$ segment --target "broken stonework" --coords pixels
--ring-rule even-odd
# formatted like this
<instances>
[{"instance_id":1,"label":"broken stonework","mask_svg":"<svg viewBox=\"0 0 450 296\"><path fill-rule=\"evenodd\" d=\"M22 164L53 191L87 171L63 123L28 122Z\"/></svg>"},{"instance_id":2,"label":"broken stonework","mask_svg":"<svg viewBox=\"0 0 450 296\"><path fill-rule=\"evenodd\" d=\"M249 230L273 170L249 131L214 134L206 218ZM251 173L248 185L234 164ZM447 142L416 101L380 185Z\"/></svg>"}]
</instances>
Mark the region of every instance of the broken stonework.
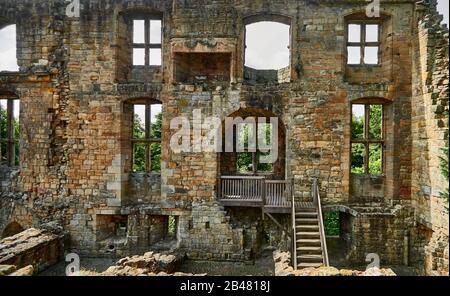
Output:
<instances>
[{"instance_id":1,"label":"broken stonework","mask_svg":"<svg viewBox=\"0 0 450 296\"><path fill-rule=\"evenodd\" d=\"M185 274L176 271L180 268L182 262L184 259L184 255L178 254L163 254L150 252L140 256L136 256L124 258L118 261L116 265L109 268L104 272L100 274L90 272L82 271L78 275L88 275L111 276L184 276L192 276L192 274Z\"/></svg>"},{"instance_id":2,"label":"broken stonework","mask_svg":"<svg viewBox=\"0 0 450 296\"><path fill-rule=\"evenodd\" d=\"M58 262L63 258L64 251L63 240L63 236L51 233L47 231L30 228L16 235L4 239L0 241L0 266L10 265L14 266L18 275L23 274L38 272ZM31 264L31 268L27 268L26 270L20 270Z\"/></svg>"},{"instance_id":3,"label":"broken stonework","mask_svg":"<svg viewBox=\"0 0 450 296\"><path fill-rule=\"evenodd\" d=\"M81 255L119 258L144 253L170 240L169 249L181 249L191 259L242 261L252 260L265 244L288 251L292 244L290 200L311 201L313 177L317 179L324 211L338 211L343 239L348 245L347 263L363 263L367 253L378 252L384 264L414 265L424 275L448 274L448 237L449 221L445 201L439 197L448 187L448 181L440 172L441 149L448 143L448 31L436 9L436 0L383 1L380 18L367 20L363 12L367 4L365 0L330 1L266 0L245 1L219 0L136 0L132 1L86 0L78 18L67 17L64 0L0 0L0 29L15 24L17 29L17 72L0 71L0 100L20 102L20 132L17 139L2 139L0 170L0 238L9 237L29 228L41 229L42 225L55 220L67 237L67 248ZM252 162L253 174L265 178L264 197L242 207L244 194L224 194L237 188L256 189L238 169L239 155L233 152L190 151L175 153L170 144L175 131L170 128L173 119L181 117L191 120L199 108L203 117L217 117L221 123L228 117L278 118L279 157L270 172L262 174ZM369 172L355 174L352 159L352 104L383 105L381 174L374 176ZM246 66L246 26L261 21L277 22L290 27L289 64L282 69L258 70ZM139 172L135 163L134 105L162 105L161 139L144 139L145 144L156 140L162 153L145 159L145 172ZM133 20L146 14L150 17L161 16L161 65L133 66ZM379 65L347 65L348 26L353 20L376 22L379 26ZM17 245L25 247L20 255L11 255L14 249L11 245L0 260L17 266L21 256L35 257L33 237ZM13 165L16 141L19 146L18 165ZM223 177L242 178L231 185ZM263 207L262 203L276 202L283 206ZM280 273L291 273L288 267L278 266ZM52 254L44 262L54 262ZM227 206L223 196L232 199ZM55 246L57 256L63 249ZM49 244L59 245L59 238Z\"/></svg>"},{"instance_id":4,"label":"broken stonework","mask_svg":"<svg viewBox=\"0 0 450 296\"><path fill-rule=\"evenodd\" d=\"M307 268L298 270L294 270L291 265L290 259L291 255L287 252L274 251L273 256L275 263L275 275L278 276L397 276L391 269L381 269L376 267L370 268L363 272L363 271L350 270L342 269L340 270L334 267L328 267L324 266L316 268Z\"/></svg>"}]
</instances>

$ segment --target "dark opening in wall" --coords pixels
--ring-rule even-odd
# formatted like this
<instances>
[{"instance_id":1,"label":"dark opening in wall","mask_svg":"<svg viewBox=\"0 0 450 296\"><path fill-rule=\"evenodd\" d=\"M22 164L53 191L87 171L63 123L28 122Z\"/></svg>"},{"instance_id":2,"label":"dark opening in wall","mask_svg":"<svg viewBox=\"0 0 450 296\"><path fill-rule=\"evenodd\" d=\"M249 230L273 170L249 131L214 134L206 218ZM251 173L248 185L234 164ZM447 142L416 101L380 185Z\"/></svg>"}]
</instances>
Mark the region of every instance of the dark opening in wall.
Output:
<instances>
[{"instance_id":1,"label":"dark opening in wall","mask_svg":"<svg viewBox=\"0 0 450 296\"><path fill-rule=\"evenodd\" d=\"M352 230L353 216L347 213L336 210L329 210L324 212L324 219L325 231L329 256L330 260L330 265L338 267L344 267L348 266L348 262L347 258L351 248L352 238Z\"/></svg>"},{"instance_id":2,"label":"dark opening in wall","mask_svg":"<svg viewBox=\"0 0 450 296\"><path fill-rule=\"evenodd\" d=\"M6 228L4 230L1 237L2 239L5 238L13 236L23 231L24 231L24 229L20 224L16 222L11 222L13 223L8 224Z\"/></svg>"},{"instance_id":3,"label":"dark opening in wall","mask_svg":"<svg viewBox=\"0 0 450 296\"><path fill-rule=\"evenodd\" d=\"M231 80L231 53L176 53L174 57L175 61L174 67L175 81L181 83L190 83L215 82L227 82Z\"/></svg>"},{"instance_id":4,"label":"dark opening in wall","mask_svg":"<svg viewBox=\"0 0 450 296\"><path fill-rule=\"evenodd\" d=\"M96 227L97 241L105 240L106 239L115 237L119 238L120 237L124 238L127 234L127 228L128 216L120 215L97 215L96 220Z\"/></svg>"}]
</instances>

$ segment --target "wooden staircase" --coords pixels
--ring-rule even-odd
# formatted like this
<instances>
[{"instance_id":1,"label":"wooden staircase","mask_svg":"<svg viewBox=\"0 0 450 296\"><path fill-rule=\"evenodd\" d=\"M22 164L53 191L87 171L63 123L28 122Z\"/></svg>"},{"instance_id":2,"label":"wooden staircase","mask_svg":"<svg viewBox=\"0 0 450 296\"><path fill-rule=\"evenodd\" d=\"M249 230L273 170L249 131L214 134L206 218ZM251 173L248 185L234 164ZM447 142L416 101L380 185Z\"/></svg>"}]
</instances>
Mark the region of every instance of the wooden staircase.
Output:
<instances>
[{"instance_id":1,"label":"wooden staircase","mask_svg":"<svg viewBox=\"0 0 450 296\"><path fill-rule=\"evenodd\" d=\"M313 191L313 202L293 203L292 210L293 238L294 238L293 251L293 261L295 269L300 269L312 267L329 266L327 249L320 199L317 184L317 180L314 180Z\"/></svg>"}]
</instances>

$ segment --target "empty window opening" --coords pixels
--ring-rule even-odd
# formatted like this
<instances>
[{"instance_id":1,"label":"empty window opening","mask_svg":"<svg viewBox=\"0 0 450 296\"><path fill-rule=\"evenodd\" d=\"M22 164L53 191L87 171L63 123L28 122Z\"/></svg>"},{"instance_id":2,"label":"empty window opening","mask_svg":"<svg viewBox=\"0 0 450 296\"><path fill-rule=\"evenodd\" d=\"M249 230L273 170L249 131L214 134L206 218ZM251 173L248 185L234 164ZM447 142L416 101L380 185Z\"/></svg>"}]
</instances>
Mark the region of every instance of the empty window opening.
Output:
<instances>
[{"instance_id":1,"label":"empty window opening","mask_svg":"<svg viewBox=\"0 0 450 296\"><path fill-rule=\"evenodd\" d=\"M265 143L258 143L258 147L266 147L272 145L273 129L273 125L268 123L263 124L238 124L237 126L238 148L236 149L237 153L237 172L241 174L256 174L273 173L274 169L273 161L261 161L271 157L271 151L267 152L261 149L255 149L257 148L256 144L259 139L263 139L265 136Z\"/></svg>"},{"instance_id":2,"label":"empty window opening","mask_svg":"<svg viewBox=\"0 0 450 296\"><path fill-rule=\"evenodd\" d=\"M133 104L133 134L131 140L133 144L133 165L132 170L136 173L140 173L161 172L161 140L162 118L162 105L159 103L149 102L145 102L141 104Z\"/></svg>"},{"instance_id":3,"label":"empty window opening","mask_svg":"<svg viewBox=\"0 0 450 296\"><path fill-rule=\"evenodd\" d=\"M347 40L347 65L379 65L380 47L380 28L379 24L360 22L351 22L347 28L348 33Z\"/></svg>"},{"instance_id":4,"label":"empty window opening","mask_svg":"<svg viewBox=\"0 0 450 296\"><path fill-rule=\"evenodd\" d=\"M19 153L20 147L19 143L20 135L20 124L19 120L20 116L20 103L18 99L14 98L7 99L0 99L0 136L1 164L12 167L19 166Z\"/></svg>"},{"instance_id":5,"label":"empty window opening","mask_svg":"<svg viewBox=\"0 0 450 296\"><path fill-rule=\"evenodd\" d=\"M383 105L369 104L352 104L352 134L351 157L351 172L355 174L383 175L384 149L384 135L383 126L384 124Z\"/></svg>"},{"instance_id":6,"label":"empty window opening","mask_svg":"<svg viewBox=\"0 0 450 296\"><path fill-rule=\"evenodd\" d=\"M264 21L262 22L253 23L246 26L246 35L245 66L259 70L277 70L288 67L290 64L290 26L282 23L274 22L268 22Z\"/></svg>"},{"instance_id":7,"label":"empty window opening","mask_svg":"<svg viewBox=\"0 0 450 296\"><path fill-rule=\"evenodd\" d=\"M178 222L178 217L174 216L169 216L167 220L167 227L166 238L171 239L175 239L177 238Z\"/></svg>"},{"instance_id":8,"label":"empty window opening","mask_svg":"<svg viewBox=\"0 0 450 296\"><path fill-rule=\"evenodd\" d=\"M145 18L133 20L133 66L161 66L162 58L162 20L151 17L147 17Z\"/></svg>"},{"instance_id":9,"label":"empty window opening","mask_svg":"<svg viewBox=\"0 0 450 296\"><path fill-rule=\"evenodd\" d=\"M0 29L0 71L9 71L14 72L19 71L18 61L16 56L17 52L16 37L16 25L10 25Z\"/></svg>"},{"instance_id":10,"label":"empty window opening","mask_svg":"<svg viewBox=\"0 0 450 296\"><path fill-rule=\"evenodd\" d=\"M174 56L174 67L175 65L174 73L176 82L193 84L207 82L228 82L231 78L231 53L176 53Z\"/></svg>"},{"instance_id":11,"label":"empty window opening","mask_svg":"<svg viewBox=\"0 0 450 296\"><path fill-rule=\"evenodd\" d=\"M340 221L340 212L336 211L328 211L324 212L324 219L325 233L327 237L333 237L340 236L341 233L340 229L341 225L340 227L341 222Z\"/></svg>"},{"instance_id":12,"label":"empty window opening","mask_svg":"<svg viewBox=\"0 0 450 296\"><path fill-rule=\"evenodd\" d=\"M96 215L96 232L97 240L100 241L113 238L124 238L127 234L128 216L122 215Z\"/></svg>"}]
</instances>

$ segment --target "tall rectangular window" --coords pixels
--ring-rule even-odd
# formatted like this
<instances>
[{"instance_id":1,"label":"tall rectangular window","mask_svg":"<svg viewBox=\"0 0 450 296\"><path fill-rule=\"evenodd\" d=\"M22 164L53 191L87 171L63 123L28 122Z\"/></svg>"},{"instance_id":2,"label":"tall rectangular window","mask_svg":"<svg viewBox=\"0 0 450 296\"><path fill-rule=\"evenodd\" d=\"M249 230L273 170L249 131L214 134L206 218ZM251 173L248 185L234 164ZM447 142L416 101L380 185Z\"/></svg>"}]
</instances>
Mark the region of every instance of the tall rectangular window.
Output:
<instances>
[{"instance_id":1,"label":"tall rectangular window","mask_svg":"<svg viewBox=\"0 0 450 296\"><path fill-rule=\"evenodd\" d=\"M15 99L0 99L0 140L1 160L1 164L6 165L12 167L19 166L19 154L20 124L19 126L20 105L19 100Z\"/></svg>"},{"instance_id":2,"label":"tall rectangular window","mask_svg":"<svg viewBox=\"0 0 450 296\"><path fill-rule=\"evenodd\" d=\"M353 22L348 24L347 29L348 34L347 37L347 65L379 65L380 47L380 25L375 23L369 23L361 21L362 22Z\"/></svg>"},{"instance_id":3,"label":"tall rectangular window","mask_svg":"<svg viewBox=\"0 0 450 296\"><path fill-rule=\"evenodd\" d=\"M142 104L133 104L133 111L134 115L132 140L133 148L133 164L132 171L138 173L160 172L161 168L161 139L162 117L162 104L146 103Z\"/></svg>"},{"instance_id":4,"label":"tall rectangular window","mask_svg":"<svg viewBox=\"0 0 450 296\"><path fill-rule=\"evenodd\" d=\"M154 17L143 17L142 19L133 19L133 66L160 66L162 59L162 20Z\"/></svg>"},{"instance_id":5,"label":"tall rectangular window","mask_svg":"<svg viewBox=\"0 0 450 296\"><path fill-rule=\"evenodd\" d=\"M383 162L384 154L384 124L383 105L375 104L352 104L352 130L351 153L351 172L355 174L359 174L382 175L384 166Z\"/></svg>"}]
</instances>

